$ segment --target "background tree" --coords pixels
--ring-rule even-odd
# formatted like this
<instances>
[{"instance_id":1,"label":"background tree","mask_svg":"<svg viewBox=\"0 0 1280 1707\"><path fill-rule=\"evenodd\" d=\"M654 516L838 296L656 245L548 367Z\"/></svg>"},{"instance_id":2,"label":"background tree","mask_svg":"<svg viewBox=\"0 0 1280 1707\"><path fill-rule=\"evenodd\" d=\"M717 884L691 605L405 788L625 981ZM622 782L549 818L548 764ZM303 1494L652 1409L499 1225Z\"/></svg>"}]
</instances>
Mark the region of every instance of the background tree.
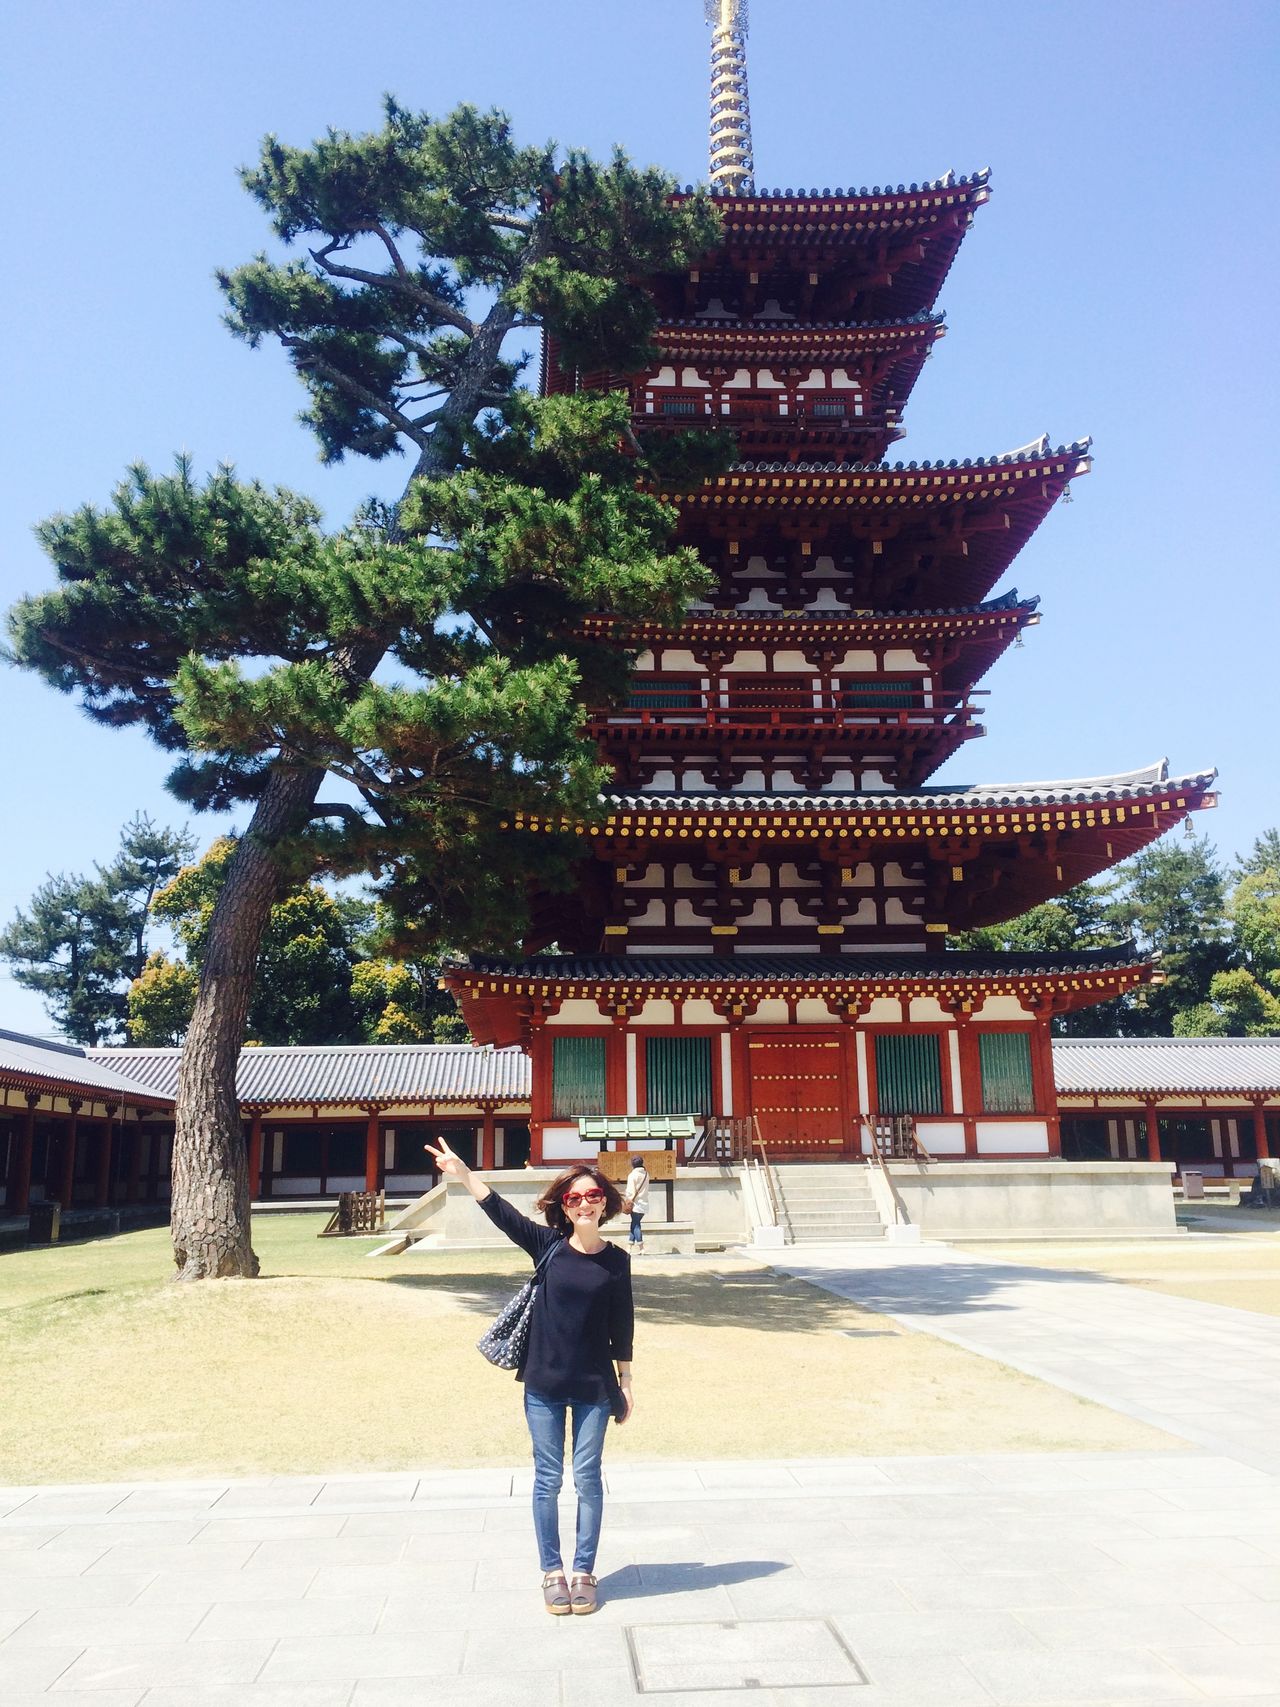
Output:
<instances>
[{"instance_id":1,"label":"background tree","mask_svg":"<svg viewBox=\"0 0 1280 1707\"><path fill-rule=\"evenodd\" d=\"M1215 850L1205 837L1191 837L1179 842L1169 841L1153 845L1119 867L1107 909L1108 918L1124 935L1133 937L1142 953L1158 955L1164 983L1142 987L1127 999L1124 1016L1125 1034L1140 1036L1171 1035L1176 1014L1204 1000L1215 974L1229 970L1232 959L1231 929L1226 913L1226 879Z\"/></svg>"},{"instance_id":2,"label":"background tree","mask_svg":"<svg viewBox=\"0 0 1280 1707\"><path fill-rule=\"evenodd\" d=\"M1173 1015L1172 1034L1180 1036L1280 1036L1280 999L1244 967L1214 973L1205 999L1180 1010Z\"/></svg>"},{"instance_id":3,"label":"background tree","mask_svg":"<svg viewBox=\"0 0 1280 1707\"><path fill-rule=\"evenodd\" d=\"M372 958L358 963L352 972L352 996L361 1015L364 1038L371 1043L464 1042L469 1038L465 1024L451 995L438 989L438 965Z\"/></svg>"},{"instance_id":4,"label":"background tree","mask_svg":"<svg viewBox=\"0 0 1280 1707\"><path fill-rule=\"evenodd\" d=\"M663 174L515 145L505 118L464 108L440 122L388 104L382 131L362 138L332 132L308 151L269 141L245 181L287 244L307 237L308 258L281 266L263 257L223 277L232 329L252 343L278 338L309 390L308 419L326 456L412 454L412 502L328 537L303 498L238 482L224 469L200 487L184 464L168 479L135 468L108 508L53 519L39 531L61 584L18 605L11 619L13 655L109 724L139 723L179 758L169 785L200 810L252 802L253 813L212 910L177 1095L172 1221L178 1278L256 1273L235 1077L260 945L281 892L318 871L379 870L391 905L408 898L417 911L415 953L433 940L508 941L519 927L518 899L533 864L549 878L565 850L501 833L514 810L582 811L602 776L580 732L585 693L624 671L574 640L576 618L593 607L671 620L706 579L692 552L669 552L670 512L635 483L722 465L724 449L637 457L624 398L517 398L518 365L503 356L508 333L535 323L554 330L569 362L585 371L628 372L646 360L655 311L638 281L655 269L684 270L714 243L718 221L704 198L673 202ZM326 772L351 784L352 797L320 802ZM387 659L409 680L373 675Z\"/></svg>"},{"instance_id":5,"label":"background tree","mask_svg":"<svg viewBox=\"0 0 1280 1707\"><path fill-rule=\"evenodd\" d=\"M1003 924L955 934L952 947L992 953L1067 953L1114 946L1125 934L1108 916L1107 892L1097 883L1086 883ZM1052 1025L1057 1035L1086 1036L1120 1035L1126 1010L1119 1000L1056 1017Z\"/></svg>"},{"instance_id":6,"label":"background tree","mask_svg":"<svg viewBox=\"0 0 1280 1707\"><path fill-rule=\"evenodd\" d=\"M70 1039L88 1046L113 1039L123 1015L124 999L121 978L131 944L131 922L127 906L100 877L51 874L0 935L0 956L9 962L15 982L40 995L53 1022Z\"/></svg>"},{"instance_id":7,"label":"background tree","mask_svg":"<svg viewBox=\"0 0 1280 1707\"><path fill-rule=\"evenodd\" d=\"M141 973L147 954L147 931L151 901L157 887L176 873L195 843L184 833L159 828L141 812L122 827L118 856L108 866L96 866L92 876L52 874L0 935L0 957L9 961L16 982L40 994L55 1025L73 1041L92 1046L117 1040L125 1021L127 984Z\"/></svg>"},{"instance_id":8,"label":"background tree","mask_svg":"<svg viewBox=\"0 0 1280 1707\"><path fill-rule=\"evenodd\" d=\"M157 827L147 813L139 812L122 828L120 846L115 860L103 875L111 890L126 900L133 937L132 953L126 964L126 975L132 980L139 976L147 959L147 934L153 900L158 890L174 878L195 849L196 839L185 830L179 832Z\"/></svg>"},{"instance_id":9,"label":"background tree","mask_svg":"<svg viewBox=\"0 0 1280 1707\"><path fill-rule=\"evenodd\" d=\"M198 975L186 963L157 952L149 956L141 972L128 990L126 1027L130 1044L139 1047L168 1047L181 1045L194 1008L198 989Z\"/></svg>"}]
</instances>

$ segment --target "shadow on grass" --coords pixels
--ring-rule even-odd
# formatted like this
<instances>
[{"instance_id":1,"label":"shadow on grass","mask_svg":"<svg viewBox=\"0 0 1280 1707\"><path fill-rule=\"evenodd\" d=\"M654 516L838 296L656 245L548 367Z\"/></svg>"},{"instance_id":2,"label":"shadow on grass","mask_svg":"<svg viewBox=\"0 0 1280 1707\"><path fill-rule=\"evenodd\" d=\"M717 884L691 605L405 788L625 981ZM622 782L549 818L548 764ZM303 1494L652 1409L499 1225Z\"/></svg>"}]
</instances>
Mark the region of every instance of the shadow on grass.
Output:
<instances>
[{"instance_id":1,"label":"shadow on grass","mask_svg":"<svg viewBox=\"0 0 1280 1707\"><path fill-rule=\"evenodd\" d=\"M844 1327L855 1304L803 1281L770 1271L700 1276L663 1277L650 1271L637 1278L635 1293L637 1317L644 1324L738 1327L790 1333ZM384 1283L420 1290L444 1291L466 1308L491 1315L527 1278L523 1271L516 1276L496 1273L459 1275L387 1275Z\"/></svg>"}]
</instances>

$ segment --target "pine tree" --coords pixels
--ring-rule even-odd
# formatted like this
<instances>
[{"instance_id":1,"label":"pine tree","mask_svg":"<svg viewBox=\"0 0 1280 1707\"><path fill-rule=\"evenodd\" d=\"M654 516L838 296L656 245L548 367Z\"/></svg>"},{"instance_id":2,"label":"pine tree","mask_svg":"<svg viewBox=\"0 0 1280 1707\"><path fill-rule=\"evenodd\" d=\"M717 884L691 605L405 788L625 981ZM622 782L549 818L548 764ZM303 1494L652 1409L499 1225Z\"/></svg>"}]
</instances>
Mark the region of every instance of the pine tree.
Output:
<instances>
[{"instance_id":1,"label":"pine tree","mask_svg":"<svg viewBox=\"0 0 1280 1707\"><path fill-rule=\"evenodd\" d=\"M126 962L125 973L132 981L139 977L148 958L146 938L153 900L158 890L174 878L195 849L195 838L186 832L176 832L156 826L148 814L139 811L122 829L119 853L114 861L102 876L113 892L123 898L128 908L133 936L132 954Z\"/></svg>"},{"instance_id":2,"label":"pine tree","mask_svg":"<svg viewBox=\"0 0 1280 1707\"><path fill-rule=\"evenodd\" d=\"M1128 1002L1124 1022L1125 1034L1143 1036L1170 1035L1176 1015L1206 999L1214 976L1231 967L1232 949L1226 910L1225 877L1214 847L1202 836L1154 845L1116 868L1116 889L1107 911L1111 922L1135 939L1143 953L1158 955L1164 983L1143 987Z\"/></svg>"},{"instance_id":3,"label":"pine tree","mask_svg":"<svg viewBox=\"0 0 1280 1707\"><path fill-rule=\"evenodd\" d=\"M114 1040L124 1016L123 972L131 950L133 921L126 900L111 889L101 875L90 877L51 873L33 895L26 910L19 910L0 936L0 957L8 961L16 983L39 994L56 1026L71 1040L90 1046Z\"/></svg>"},{"instance_id":4,"label":"pine tree","mask_svg":"<svg viewBox=\"0 0 1280 1707\"><path fill-rule=\"evenodd\" d=\"M172 1224L178 1278L257 1274L235 1076L261 942L280 894L319 871L378 871L418 954L437 941L510 942L529 875L566 882L570 850L548 837L529 845L503 829L518 809L573 814L593 799L603 775L580 731L585 700L624 691L622 662L575 640L576 621L593 607L670 620L706 581L692 552L669 550L671 509L637 486L722 467L725 448L704 443L645 457L621 395L527 399L505 343L522 327L552 328L568 363L581 371L630 372L647 358L655 310L637 281L660 268L683 271L715 243L717 219L704 197L673 201L663 174L515 145L505 118L465 108L438 122L388 103L383 130L361 138L334 132L306 151L268 140L245 181L286 245L305 238L308 258L282 265L263 257L222 277L231 329L252 344L278 339L309 391L308 419L325 457L411 455L408 501L328 536L308 501L218 472L201 485L184 462L167 478L135 467L108 506L53 519L39 531L61 585L20 603L11 617L12 653L107 724L139 724L178 758L169 786L199 810L252 802L252 816L213 908L177 1095ZM326 772L348 781L359 804L319 799Z\"/></svg>"},{"instance_id":5,"label":"pine tree","mask_svg":"<svg viewBox=\"0 0 1280 1707\"><path fill-rule=\"evenodd\" d=\"M140 975L147 958L147 928L151 900L158 885L173 876L194 844L185 833L157 828L147 815L139 812L122 828L118 857L107 866L95 866L93 876L50 875L0 936L0 957L10 962L16 982L42 995L51 1017L66 1036L87 1046L117 1041L126 1020L126 985Z\"/></svg>"}]
</instances>

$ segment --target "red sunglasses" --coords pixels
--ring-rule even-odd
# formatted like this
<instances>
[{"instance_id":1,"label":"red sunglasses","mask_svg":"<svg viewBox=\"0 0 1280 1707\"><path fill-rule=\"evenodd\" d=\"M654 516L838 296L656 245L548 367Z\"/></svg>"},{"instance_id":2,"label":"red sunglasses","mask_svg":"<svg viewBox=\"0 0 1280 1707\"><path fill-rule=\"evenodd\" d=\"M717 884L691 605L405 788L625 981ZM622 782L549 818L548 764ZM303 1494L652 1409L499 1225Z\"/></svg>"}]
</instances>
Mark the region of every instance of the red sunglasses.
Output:
<instances>
[{"instance_id":1,"label":"red sunglasses","mask_svg":"<svg viewBox=\"0 0 1280 1707\"><path fill-rule=\"evenodd\" d=\"M603 1191L594 1188L583 1193L571 1192L564 1195L561 1200L563 1205L568 1208L574 1208L583 1203L595 1205L605 1201L605 1195Z\"/></svg>"}]
</instances>

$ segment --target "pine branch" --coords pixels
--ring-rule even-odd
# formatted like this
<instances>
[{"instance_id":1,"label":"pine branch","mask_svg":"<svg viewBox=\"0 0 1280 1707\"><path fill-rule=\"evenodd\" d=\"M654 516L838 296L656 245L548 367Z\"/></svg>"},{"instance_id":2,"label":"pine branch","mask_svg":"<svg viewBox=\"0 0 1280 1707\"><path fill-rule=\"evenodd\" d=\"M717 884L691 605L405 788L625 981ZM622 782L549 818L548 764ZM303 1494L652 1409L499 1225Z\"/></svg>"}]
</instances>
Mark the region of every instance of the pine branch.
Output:
<instances>
[{"instance_id":1,"label":"pine branch","mask_svg":"<svg viewBox=\"0 0 1280 1707\"><path fill-rule=\"evenodd\" d=\"M281 341L285 347L297 350L299 365L321 374L346 395L381 416L425 450L430 435L421 433L419 424L404 414L388 399L364 386L313 350L307 339L281 333Z\"/></svg>"},{"instance_id":2,"label":"pine branch","mask_svg":"<svg viewBox=\"0 0 1280 1707\"><path fill-rule=\"evenodd\" d=\"M374 273L361 269L343 266L331 261L328 257L345 246L339 238L319 250L309 251L313 260L329 275L368 285L378 289L388 289L408 298L470 337L478 330L470 319L445 299L417 284L407 272L403 276Z\"/></svg>"}]
</instances>

